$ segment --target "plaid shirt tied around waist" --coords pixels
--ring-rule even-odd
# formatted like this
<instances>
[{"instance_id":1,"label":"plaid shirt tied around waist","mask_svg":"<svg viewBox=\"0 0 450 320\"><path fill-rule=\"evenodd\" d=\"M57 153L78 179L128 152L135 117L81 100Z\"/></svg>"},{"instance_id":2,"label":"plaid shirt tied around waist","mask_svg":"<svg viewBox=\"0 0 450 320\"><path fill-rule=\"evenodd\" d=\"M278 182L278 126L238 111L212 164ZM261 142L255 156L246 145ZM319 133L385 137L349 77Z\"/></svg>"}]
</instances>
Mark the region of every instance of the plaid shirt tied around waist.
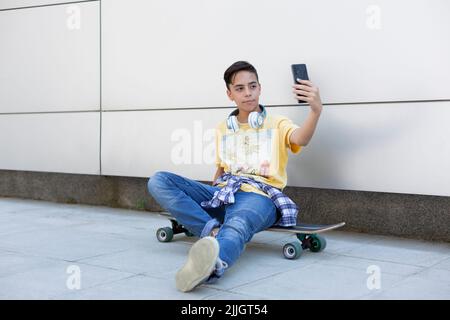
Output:
<instances>
[{"instance_id":1,"label":"plaid shirt tied around waist","mask_svg":"<svg viewBox=\"0 0 450 320\"><path fill-rule=\"evenodd\" d=\"M205 208L216 208L226 204L230 204L235 202L234 194L240 189L242 183L246 183L253 186L266 193L274 203L274 204L281 214L281 218L273 225L284 227L295 226L297 222L298 207L292 200L278 189L270 185L260 182L248 177L233 175L230 173L224 173L213 183L216 184L227 182L227 185L222 187L221 189L215 192L212 198L208 201L202 201L201 206Z\"/></svg>"}]
</instances>

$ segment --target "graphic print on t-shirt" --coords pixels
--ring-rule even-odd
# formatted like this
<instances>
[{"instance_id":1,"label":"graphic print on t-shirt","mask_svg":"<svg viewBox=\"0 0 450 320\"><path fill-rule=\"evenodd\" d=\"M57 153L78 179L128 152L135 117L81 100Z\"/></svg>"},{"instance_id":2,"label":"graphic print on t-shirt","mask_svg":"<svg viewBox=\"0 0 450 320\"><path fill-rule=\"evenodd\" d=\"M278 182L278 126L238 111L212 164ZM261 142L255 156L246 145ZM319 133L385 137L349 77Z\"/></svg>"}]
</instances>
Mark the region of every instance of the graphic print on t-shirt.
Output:
<instances>
[{"instance_id":1,"label":"graphic print on t-shirt","mask_svg":"<svg viewBox=\"0 0 450 320\"><path fill-rule=\"evenodd\" d=\"M222 136L221 151L221 158L228 166L231 173L236 175L241 174L247 174L261 176L268 178L276 173L278 166L278 158L276 146L276 142L278 138L278 129L261 129L259 130L250 130L242 132L227 134Z\"/></svg>"}]
</instances>

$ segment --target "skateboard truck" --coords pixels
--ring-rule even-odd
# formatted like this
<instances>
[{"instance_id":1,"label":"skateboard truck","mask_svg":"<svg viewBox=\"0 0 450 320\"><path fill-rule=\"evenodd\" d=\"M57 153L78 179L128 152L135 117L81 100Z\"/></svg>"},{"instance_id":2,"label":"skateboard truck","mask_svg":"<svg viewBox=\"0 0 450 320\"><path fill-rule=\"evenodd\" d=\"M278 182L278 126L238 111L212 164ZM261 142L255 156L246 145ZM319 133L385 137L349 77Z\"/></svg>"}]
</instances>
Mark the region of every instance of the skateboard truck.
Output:
<instances>
[{"instance_id":1,"label":"skateboard truck","mask_svg":"<svg viewBox=\"0 0 450 320\"><path fill-rule=\"evenodd\" d=\"M194 235L188 230L183 226L177 222L174 218L169 218L170 222L171 220L172 227L166 227L160 228L158 229L156 234L158 241L163 242L168 242L172 241L174 235L176 234L185 233L185 235L190 237Z\"/></svg>"}]
</instances>

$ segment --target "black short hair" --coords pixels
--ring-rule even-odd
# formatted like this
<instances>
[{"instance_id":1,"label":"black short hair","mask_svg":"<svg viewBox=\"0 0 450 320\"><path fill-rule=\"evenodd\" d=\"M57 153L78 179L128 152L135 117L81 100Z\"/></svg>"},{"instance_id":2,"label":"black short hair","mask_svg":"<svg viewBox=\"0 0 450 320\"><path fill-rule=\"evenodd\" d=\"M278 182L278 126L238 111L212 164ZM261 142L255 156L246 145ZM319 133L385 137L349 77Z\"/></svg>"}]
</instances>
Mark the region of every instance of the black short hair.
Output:
<instances>
[{"instance_id":1,"label":"black short hair","mask_svg":"<svg viewBox=\"0 0 450 320\"><path fill-rule=\"evenodd\" d=\"M249 63L246 61L238 61L234 63L225 71L224 76L224 80L228 89L230 89L229 85L232 84L235 74L236 74L241 71L247 71L255 74L258 82L259 82L258 74L254 66Z\"/></svg>"}]
</instances>

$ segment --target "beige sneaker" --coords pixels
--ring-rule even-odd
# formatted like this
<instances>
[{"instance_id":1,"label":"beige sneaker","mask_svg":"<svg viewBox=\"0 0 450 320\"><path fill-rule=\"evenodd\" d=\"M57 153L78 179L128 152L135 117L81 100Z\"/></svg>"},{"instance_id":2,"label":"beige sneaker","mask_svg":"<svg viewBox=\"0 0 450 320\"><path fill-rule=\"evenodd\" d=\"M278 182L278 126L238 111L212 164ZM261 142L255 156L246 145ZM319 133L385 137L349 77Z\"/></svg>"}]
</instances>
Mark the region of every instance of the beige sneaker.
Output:
<instances>
[{"instance_id":1,"label":"beige sneaker","mask_svg":"<svg viewBox=\"0 0 450 320\"><path fill-rule=\"evenodd\" d=\"M183 292L187 292L190 291L200 284L207 280L214 270L219 253L219 244L215 238L209 236L200 239L190 249L186 263L176 274L176 285L177 289Z\"/></svg>"}]
</instances>

